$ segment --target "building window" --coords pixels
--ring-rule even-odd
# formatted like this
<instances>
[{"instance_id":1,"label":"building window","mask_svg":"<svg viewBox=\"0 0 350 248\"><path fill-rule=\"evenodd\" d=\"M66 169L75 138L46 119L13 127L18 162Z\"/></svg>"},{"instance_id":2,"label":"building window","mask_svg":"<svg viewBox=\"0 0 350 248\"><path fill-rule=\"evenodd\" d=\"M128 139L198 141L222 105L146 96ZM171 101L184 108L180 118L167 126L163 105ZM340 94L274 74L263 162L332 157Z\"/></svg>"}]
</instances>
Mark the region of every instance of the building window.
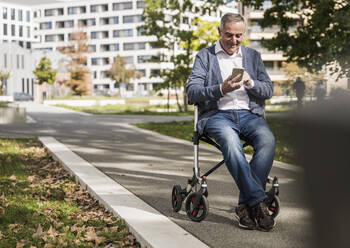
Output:
<instances>
[{"instance_id":1,"label":"building window","mask_svg":"<svg viewBox=\"0 0 350 248\"><path fill-rule=\"evenodd\" d=\"M104 4L100 6L102 7L101 8L102 12L107 12L108 10L108 4Z\"/></svg>"},{"instance_id":2,"label":"building window","mask_svg":"<svg viewBox=\"0 0 350 248\"><path fill-rule=\"evenodd\" d=\"M68 7L68 14L70 15L75 14L79 14L86 13L86 7L84 6L79 6L77 7Z\"/></svg>"},{"instance_id":3,"label":"building window","mask_svg":"<svg viewBox=\"0 0 350 248\"><path fill-rule=\"evenodd\" d=\"M119 22L119 17L118 16L114 16L113 18L112 16L113 24L118 24Z\"/></svg>"},{"instance_id":4,"label":"building window","mask_svg":"<svg viewBox=\"0 0 350 248\"><path fill-rule=\"evenodd\" d=\"M30 11L26 11L26 21L29 22L30 22Z\"/></svg>"},{"instance_id":5,"label":"building window","mask_svg":"<svg viewBox=\"0 0 350 248\"><path fill-rule=\"evenodd\" d=\"M100 5L91 5L90 7L90 11L91 13L98 12L98 6Z\"/></svg>"},{"instance_id":6,"label":"building window","mask_svg":"<svg viewBox=\"0 0 350 248\"><path fill-rule=\"evenodd\" d=\"M27 27L27 38L30 38L30 27Z\"/></svg>"},{"instance_id":7,"label":"building window","mask_svg":"<svg viewBox=\"0 0 350 248\"><path fill-rule=\"evenodd\" d=\"M31 49L31 43L29 42L26 43L26 48L29 49Z\"/></svg>"},{"instance_id":8,"label":"building window","mask_svg":"<svg viewBox=\"0 0 350 248\"><path fill-rule=\"evenodd\" d=\"M7 35L8 33L7 28L8 30L7 25L5 22L3 25L3 35Z\"/></svg>"},{"instance_id":9,"label":"building window","mask_svg":"<svg viewBox=\"0 0 350 248\"><path fill-rule=\"evenodd\" d=\"M88 51L91 52L96 52L96 45L89 45L88 47Z\"/></svg>"},{"instance_id":10,"label":"building window","mask_svg":"<svg viewBox=\"0 0 350 248\"><path fill-rule=\"evenodd\" d=\"M113 33L113 37L132 37L133 35L133 30L131 29L125 29L121 30L114 30Z\"/></svg>"},{"instance_id":11,"label":"building window","mask_svg":"<svg viewBox=\"0 0 350 248\"><path fill-rule=\"evenodd\" d=\"M18 19L19 21L23 21L23 10L18 10Z\"/></svg>"},{"instance_id":12,"label":"building window","mask_svg":"<svg viewBox=\"0 0 350 248\"><path fill-rule=\"evenodd\" d=\"M91 39L97 39L98 37L98 32L91 32Z\"/></svg>"},{"instance_id":13,"label":"building window","mask_svg":"<svg viewBox=\"0 0 350 248\"><path fill-rule=\"evenodd\" d=\"M112 48L110 48L114 51L119 51L119 44L116 43L111 45Z\"/></svg>"},{"instance_id":14,"label":"building window","mask_svg":"<svg viewBox=\"0 0 350 248\"><path fill-rule=\"evenodd\" d=\"M140 50L145 49L145 44L147 43L143 42L138 42L136 43L124 43L123 46L123 50Z\"/></svg>"},{"instance_id":15,"label":"building window","mask_svg":"<svg viewBox=\"0 0 350 248\"><path fill-rule=\"evenodd\" d=\"M3 19L7 19L7 8L5 7L3 7Z\"/></svg>"},{"instance_id":16,"label":"building window","mask_svg":"<svg viewBox=\"0 0 350 248\"><path fill-rule=\"evenodd\" d=\"M134 23L141 22L142 20L142 15L131 15L129 16L123 16L123 23Z\"/></svg>"},{"instance_id":17,"label":"building window","mask_svg":"<svg viewBox=\"0 0 350 248\"><path fill-rule=\"evenodd\" d=\"M22 37L23 37L23 27L21 24L19 27L19 36Z\"/></svg>"},{"instance_id":18,"label":"building window","mask_svg":"<svg viewBox=\"0 0 350 248\"><path fill-rule=\"evenodd\" d=\"M54 9L45 9L44 12L44 16L54 16Z\"/></svg>"},{"instance_id":19,"label":"building window","mask_svg":"<svg viewBox=\"0 0 350 248\"><path fill-rule=\"evenodd\" d=\"M125 10L132 9L132 2L124 2L120 3L113 3L113 10Z\"/></svg>"},{"instance_id":20,"label":"building window","mask_svg":"<svg viewBox=\"0 0 350 248\"><path fill-rule=\"evenodd\" d=\"M15 9L12 9L11 7L11 20L15 20Z\"/></svg>"},{"instance_id":21,"label":"building window","mask_svg":"<svg viewBox=\"0 0 350 248\"><path fill-rule=\"evenodd\" d=\"M40 29L43 30L52 29L52 22L42 22L44 23L40 23Z\"/></svg>"},{"instance_id":22,"label":"building window","mask_svg":"<svg viewBox=\"0 0 350 248\"><path fill-rule=\"evenodd\" d=\"M91 58L91 65L98 65L98 59L96 58Z\"/></svg>"},{"instance_id":23,"label":"building window","mask_svg":"<svg viewBox=\"0 0 350 248\"><path fill-rule=\"evenodd\" d=\"M138 63L145 63L152 57L149 55L139 55L141 56L137 56Z\"/></svg>"},{"instance_id":24,"label":"building window","mask_svg":"<svg viewBox=\"0 0 350 248\"><path fill-rule=\"evenodd\" d=\"M140 1L137 1L137 8L140 9L144 8L146 5L144 2L145 1L140 0L142 1L138 0Z\"/></svg>"},{"instance_id":25,"label":"building window","mask_svg":"<svg viewBox=\"0 0 350 248\"><path fill-rule=\"evenodd\" d=\"M145 77L146 75L146 70L144 69L139 69L138 72L140 73L141 77Z\"/></svg>"},{"instance_id":26,"label":"building window","mask_svg":"<svg viewBox=\"0 0 350 248\"><path fill-rule=\"evenodd\" d=\"M45 35L45 42L54 42L55 40L55 35Z\"/></svg>"},{"instance_id":27,"label":"building window","mask_svg":"<svg viewBox=\"0 0 350 248\"><path fill-rule=\"evenodd\" d=\"M23 70L25 66L24 63L24 56L22 53L21 58L21 67Z\"/></svg>"},{"instance_id":28,"label":"building window","mask_svg":"<svg viewBox=\"0 0 350 248\"><path fill-rule=\"evenodd\" d=\"M57 41L64 41L64 34L58 34L57 37Z\"/></svg>"},{"instance_id":29,"label":"building window","mask_svg":"<svg viewBox=\"0 0 350 248\"><path fill-rule=\"evenodd\" d=\"M142 33L146 30L143 28L138 28L137 31L137 36L143 36L143 34Z\"/></svg>"},{"instance_id":30,"label":"building window","mask_svg":"<svg viewBox=\"0 0 350 248\"><path fill-rule=\"evenodd\" d=\"M26 79L22 78L22 92L25 92L25 80Z\"/></svg>"},{"instance_id":31,"label":"building window","mask_svg":"<svg viewBox=\"0 0 350 248\"><path fill-rule=\"evenodd\" d=\"M14 36L15 36L15 26L13 23L11 26L11 35Z\"/></svg>"},{"instance_id":32,"label":"building window","mask_svg":"<svg viewBox=\"0 0 350 248\"><path fill-rule=\"evenodd\" d=\"M65 26L66 28L70 28L74 27L74 20L69 20L65 22Z\"/></svg>"},{"instance_id":33,"label":"building window","mask_svg":"<svg viewBox=\"0 0 350 248\"><path fill-rule=\"evenodd\" d=\"M151 69L151 74L150 72L151 76L155 77L160 76L160 69Z\"/></svg>"},{"instance_id":34,"label":"building window","mask_svg":"<svg viewBox=\"0 0 350 248\"><path fill-rule=\"evenodd\" d=\"M133 56L126 56L121 58L125 59L124 60L126 64L133 64L134 63L134 59Z\"/></svg>"},{"instance_id":35,"label":"building window","mask_svg":"<svg viewBox=\"0 0 350 248\"><path fill-rule=\"evenodd\" d=\"M30 80L31 79L27 78L27 91L26 91L29 95L29 86Z\"/></svg>"},{"instance_id":36,"label":"building window","mask_svg":"<svg viewBox=\"0 0 350 248\"><path fill-rule=\"evenodd\" d=\"M7 55L5 52L4 57L4 67L7 68Z\"/></svg>"},{"instance_id":37,"label":"building window","mask_svg":"<svg viewBox=\"0 0 350 248\"><path fill-rule=\"evenodd\" d=\"M266 69L268 70L271 69L269 70L273 69L273 63L274 65L273 61L265 61L263 62Z\"/></svg>"}]
</instances>

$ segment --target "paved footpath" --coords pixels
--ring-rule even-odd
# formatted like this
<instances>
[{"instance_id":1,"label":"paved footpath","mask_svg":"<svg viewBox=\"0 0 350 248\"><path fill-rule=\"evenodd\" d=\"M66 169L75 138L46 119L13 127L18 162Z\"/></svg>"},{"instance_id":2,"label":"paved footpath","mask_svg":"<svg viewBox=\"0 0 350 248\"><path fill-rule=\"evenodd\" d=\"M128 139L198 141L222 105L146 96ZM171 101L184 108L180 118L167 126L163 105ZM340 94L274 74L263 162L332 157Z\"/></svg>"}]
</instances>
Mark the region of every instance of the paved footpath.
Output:
<instances>
[{"instance_id":1,"label":"paved footpath","mask_svg":"<svg viewBox=\"0 0 350 248\"><path fill-rule=\"evenodd\" d=\"M233 211L237 201L237 189L224 166L208 177L210 211L206 219L200 223L193 222L188 219L183 209L178 213L174 213L171 208L170 201L171 188L175 184L185 185L188 178L192 176L193 158L193 145L189 142L180 140L137 128L128 124L149 121L191 120L191 117L141 116L100 116L83 114L58 108L33 104L26 104L29 123L22 124L0 125L0 135L9 137L38 136L50 136L91 165L108 178L116 182L158 213L162 215L184 229L178 229L179 233L168 233L168 245L156 245L145 238L144 245L150 247L193 247L183 242L183 236L193 238L200 246L205 245L212 247L310 247L311 233L311 215L303 200L302 193L301 180L303 171L296 166L275 162L271 175L278 175L280 184L281 212L277 219L277 225L273 232L246 231L239 229L233 215ZM200 151L200 168L204 171L223 158L213 147L202 145ZM153 234L151 232L148 237L155 239L162 236L158 231ZM144 223L151 222L148 218ZM168 224L158 224L162 227Z\"/></svg>"}]
</instances>

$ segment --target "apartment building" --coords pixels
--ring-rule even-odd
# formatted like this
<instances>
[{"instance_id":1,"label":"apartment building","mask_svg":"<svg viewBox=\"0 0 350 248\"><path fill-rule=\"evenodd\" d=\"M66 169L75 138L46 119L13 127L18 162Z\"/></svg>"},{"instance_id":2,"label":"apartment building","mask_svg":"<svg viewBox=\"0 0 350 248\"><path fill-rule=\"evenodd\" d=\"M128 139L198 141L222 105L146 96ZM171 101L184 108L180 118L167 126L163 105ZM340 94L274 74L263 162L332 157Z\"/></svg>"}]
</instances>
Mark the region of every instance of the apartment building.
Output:
<instances>
[{"instance_id":1,"label":"apartment building","mask_svg":"<svg viewBox=\"0 0 350 248\"><path fill-rule=\"evenodd\" d=\"M15 43L19 44L23 48L31 49L33 42L38 42L34 35L34 31L37 27L37 23L33 22L33 14L30 6L26 6L21 4L16 4L15 1L0 1L0 43Z\"/></svg>"},{"instance_id":2,"label":"apartment building","mask_svg":"<svg viewBox=\"0 0 350 248\"><path fill-rule=\"evenodd\" d=\"M248 7L238 6L240 13L245 17L247 24L246 38L248 41L247 47L248 46L255 49L261 53L261 56L268 74L275 85L275 94L282 94L282 93L278 86L279 82L287 80L285 75L282 70L281 72L282 62L287 59L282 55L282 52L276 52L270 51L265 48L261 45L261 39L271 39L279 30L278 26L263 29L259 26L258 21L262 19L264 14L264 11L272 6L272 1L268 0L263 3L262 9L258 10L253 9Z\"/></svg>"},{"instance_id":3,"label":"apartment building","mask_svg":"<svg viewBox=\"0 0 350 248\"><path fill-rule=\"evenodd\" d=\"M7 43L0 44L0 71L3 73L9 73L10 77L6 80L5 78L1 83L2 91L3 95L13 95L14 92L22 92L27 93L33 96L35 95L35 79L33 73L36 64L35 57L32 55L30 50L24 48L13 42Z\"/></svg>"},{"instance_id":4,"label":"apartment building","mask_svg":"<svg viewBox=\"0 0 350 248\"><path fill-rule=\"evenodd\" d=\"M59 47L66 46L72 43L72 33L79 31L83 31L87 33L89 38L88 44L90 53L87 54L88 60L87 65L93 75L93 82L95 91L112 91L119 87L108 77L107 73L117 55L122 56L129 65L135 67L142 74L141 78L134 81L129 90L136 92L142 95L153 89L154 85L161 82L160 78L150 76L159 74L161 69L165 68L166 64L153 63L145 62L152 56L157 56L160 50L149 45L149 41L152 41L153 37L146 36L142 36L140 31L136 30L138 26L142 25L142 15L144 4L143 0L85 0L87 1L52 2L48 1L47 3L33 6L32 8L34 21L38 24L38 28L35 33L38 43L32 45L35 50L56 51Z\"/></svg>"}]
</instances>

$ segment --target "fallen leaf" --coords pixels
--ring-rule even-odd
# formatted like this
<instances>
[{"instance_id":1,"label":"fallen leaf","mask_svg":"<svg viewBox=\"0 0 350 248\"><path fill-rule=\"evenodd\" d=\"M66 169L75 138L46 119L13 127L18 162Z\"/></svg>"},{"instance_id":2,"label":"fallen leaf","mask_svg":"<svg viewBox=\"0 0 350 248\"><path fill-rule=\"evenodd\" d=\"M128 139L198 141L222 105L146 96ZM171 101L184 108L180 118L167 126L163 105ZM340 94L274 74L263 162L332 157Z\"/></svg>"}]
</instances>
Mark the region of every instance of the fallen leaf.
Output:
<instances>
[{"instance_id":1,"label":"fallen leaf","mask_svg":"<svg viewBox=\"0 0 350 248\"><path fill-rule=\"evenodd\" d=\"M9 180L14 181L18 180L17 179L15 175L13 175L9 177Z\"/></svg>"},{"instance_id":2,"label":"fallen leaf","mask_svg":"<svg viewBox=\"0 0 350 248\"><path fill-rule=\"evenodd\" d=\"M58 233L54 228L53 229L51 225L49 229L47 232L47 234L54 237L58 235Z\"/></svg>"},{"instance_id":3,"label":"fallen leaf","mask_svg":"<svg viewBox=\"0 0 350 248\"><path fill-rule=\"evenodd\" d=\"M40 238L43 234L42 228L40 223L39 223L36 233L35 233L31 236L34 238Z\"/></svg>"},{"instance_id":4,"label":"fallen leaf","mask_svg":"<svg viewBox=\"0 0 350 248\"><path fill-rule=\"evenodd\" d=\"M0 230L0 238L1 240L3 236L4 238L4 236L1 232Z\"/></svg>"},{"instance_id":5,"label":"fallen leaf","mask_svg":"<svg viewBox=\"0 0 350 248\"><path fill-rule=\"evenodd\" d=\"M96 240L97 236L95 232L94 228L89 228L89 230L85 235L85 240L90 241Z\"/></svg>"},{"instance_id":6,"label":"fallen leaf","mask_svg":"<svg viewBox=\"0 0 350 248\"><path fill-rule=\"evenodd\" d=\"M16 247L17 248L21 248L25 246L25 243L19 242L17 242Z\"/></svg>"},{"instance_id":7,"label":"fallen leaf","mask_svg":"<svg viewBox=\"0 0 350 248\"><path fill-rule=\"evenodd\" d=\"M28 176L27 179L29 182L33 182L35 180L35 176L34 175L32 176Z\"/></svg>"}]
</instances>

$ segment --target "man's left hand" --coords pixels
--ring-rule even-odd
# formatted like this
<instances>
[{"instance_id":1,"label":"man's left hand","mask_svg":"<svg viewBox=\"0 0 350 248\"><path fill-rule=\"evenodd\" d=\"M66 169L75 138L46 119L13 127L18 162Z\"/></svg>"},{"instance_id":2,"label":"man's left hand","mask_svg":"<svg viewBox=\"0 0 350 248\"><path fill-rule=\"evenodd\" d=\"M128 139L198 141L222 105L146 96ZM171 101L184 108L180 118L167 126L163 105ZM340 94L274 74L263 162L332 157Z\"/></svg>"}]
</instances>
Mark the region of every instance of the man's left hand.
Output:
<instances>
[{"instance_id":1,"label":"man's left hand","mask_svg":"<svg viewBox=\"0 0 350 248\"><path fill-rule=\"evenodd\" d=\"M243 84L243 85L247 87L251 87L252 85L252 81L249 75L245 70L242 78Z\"/></svg>"}]
</instances>

